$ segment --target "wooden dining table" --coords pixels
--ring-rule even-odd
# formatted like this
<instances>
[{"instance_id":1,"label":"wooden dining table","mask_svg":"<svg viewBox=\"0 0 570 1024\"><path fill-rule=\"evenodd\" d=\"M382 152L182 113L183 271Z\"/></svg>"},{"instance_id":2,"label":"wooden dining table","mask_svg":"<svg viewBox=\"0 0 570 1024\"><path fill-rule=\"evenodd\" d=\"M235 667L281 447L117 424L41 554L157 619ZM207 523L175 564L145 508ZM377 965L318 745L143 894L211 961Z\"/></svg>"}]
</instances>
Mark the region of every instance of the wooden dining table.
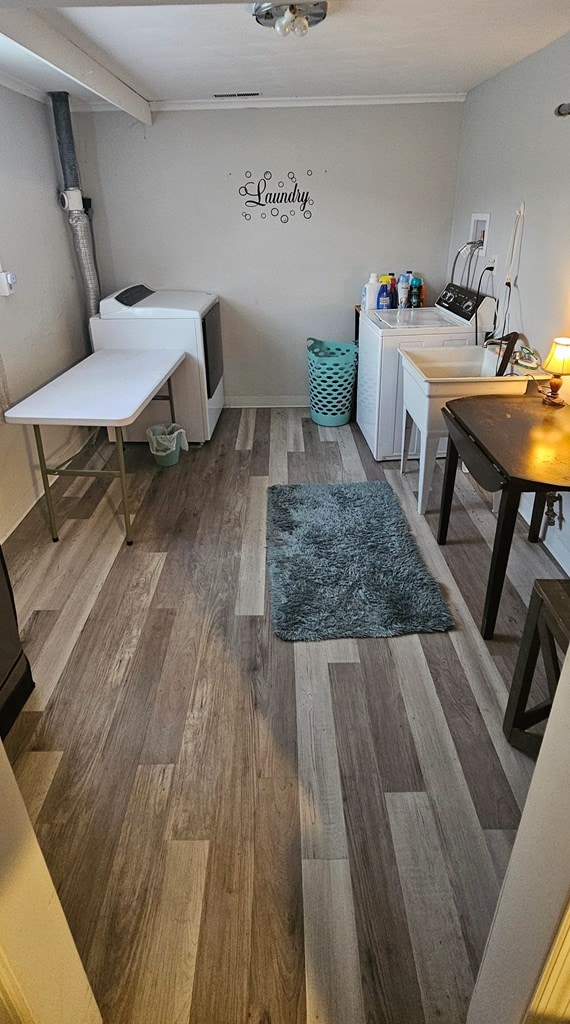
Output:
<instances>
[{"instance_id":1,"label":"wooden dining table","mask_svg":"<svg viewBox=\"0 0 570 1024\"><path fill-rule=\"evenodd\" d=\"M476 481L488 492L501 492L497 523L488 578L481 629L484 639L491 639L494 634L515 524L522 494L529 492L535 495L528 537L532 543L539 540L548 495L570 490L570 406L559 408L544 404L536 385L531 384L525 396L477 396L453 400L442 410L449 434L437 542L442 545L446 543L458 460L461 459Z\"/></svg>"}]
</instances>

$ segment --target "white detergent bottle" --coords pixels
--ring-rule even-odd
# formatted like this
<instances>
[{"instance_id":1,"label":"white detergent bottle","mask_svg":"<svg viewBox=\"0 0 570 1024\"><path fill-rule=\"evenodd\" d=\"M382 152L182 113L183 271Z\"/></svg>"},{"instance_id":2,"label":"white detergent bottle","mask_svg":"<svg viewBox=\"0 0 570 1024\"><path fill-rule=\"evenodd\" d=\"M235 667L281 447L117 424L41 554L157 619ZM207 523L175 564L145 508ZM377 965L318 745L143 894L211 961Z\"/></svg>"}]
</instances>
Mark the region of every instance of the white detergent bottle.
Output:
<instances>
[{"instance_id":1,"label":"white detergent bottle","mask_svg":"<svg viewBox=\"0 0 570 1024\"><path fill-rule=\"evenodd\" d=\"M370 273L369 281L363 286L361 300L361 309L364 310L377 309L377 299L380 286L377 273Z\"/></svg>"}]
</instances>

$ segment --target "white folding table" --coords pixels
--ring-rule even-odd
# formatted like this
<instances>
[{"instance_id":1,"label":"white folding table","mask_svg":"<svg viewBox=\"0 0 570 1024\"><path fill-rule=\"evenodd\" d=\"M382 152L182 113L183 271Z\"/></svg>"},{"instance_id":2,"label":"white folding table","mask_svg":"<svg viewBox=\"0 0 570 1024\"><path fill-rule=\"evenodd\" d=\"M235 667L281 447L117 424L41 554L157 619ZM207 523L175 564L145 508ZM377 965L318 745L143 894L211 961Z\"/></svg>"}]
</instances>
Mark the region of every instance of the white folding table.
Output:
<instances>
[{"instance_id":1,"label":"white folding table","mask_svg":"<svg viewBox=\"0 0 570 1024\"><path fill-rule=\"evenodd\" d=\"M170 377L185 358L185 353L166 350L100 350L85 359L4 413L6 422L33 425L53 542L59 540L49 483L49 476L108 476L120 478L127 545L132 544L132 532L128 500L122 429L134 422L149 402L156 398L169 400L172 422L176 421ZM39 425L81 425L115 427L118 470L76 470L68 468L69 459L57 466L47 466ZM166 382L169 395L157 395Z\"/></svg>"}]
</instances>

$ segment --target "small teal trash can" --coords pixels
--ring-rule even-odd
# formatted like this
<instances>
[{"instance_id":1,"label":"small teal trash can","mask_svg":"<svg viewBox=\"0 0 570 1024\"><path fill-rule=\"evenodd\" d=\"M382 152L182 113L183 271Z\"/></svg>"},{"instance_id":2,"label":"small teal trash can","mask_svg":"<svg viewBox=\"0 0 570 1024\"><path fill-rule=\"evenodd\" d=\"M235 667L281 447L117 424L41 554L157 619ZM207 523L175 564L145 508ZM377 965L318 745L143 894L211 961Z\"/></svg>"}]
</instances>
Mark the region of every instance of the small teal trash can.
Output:
<instances>
[{"instance_id":1,"label":"small teal trash can","mask_svg":"<svg viewBox=\"0 0 570 1024\"><path fill-rule=\"evenodd\" d=\"M338 426L348 423L350 419L356 377L358 349L356 343L333 342L307 338L307 350L311 419L317 424L323 426Z\"/></svg>"},{"instance_id":2,"label":"small teal trash can","mask_svg":"<svg viewBox=\"0 0 570 1024\"><path fill-rule=\"evenodd\" d=\"M160 424L149 427L146 431L150 449L158 466L172 466L178 464L181 447L188 451L188 444L184 430L179 424Z\"/></svg>"}]
</instances>

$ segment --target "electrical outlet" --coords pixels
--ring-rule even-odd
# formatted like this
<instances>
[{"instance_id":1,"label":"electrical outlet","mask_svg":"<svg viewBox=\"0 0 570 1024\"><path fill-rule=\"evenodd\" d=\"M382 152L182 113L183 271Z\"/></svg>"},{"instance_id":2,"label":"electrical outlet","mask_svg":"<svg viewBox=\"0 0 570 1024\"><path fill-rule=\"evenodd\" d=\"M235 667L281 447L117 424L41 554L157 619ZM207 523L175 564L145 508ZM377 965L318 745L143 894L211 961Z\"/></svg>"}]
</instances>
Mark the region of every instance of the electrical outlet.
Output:
<instances>
[{"instance_id":1,"label":"electrical outlet","mask_svg":"<svg viewBox=\"0 0 570 1024\"><path fill-rule=\"evenodd\" d=\"M486 261L487 265L491 269L494 274L497 266L497 262L498 258L496 254L492 256L488 257Z\"/></svg>"},{"instance_id":2,"label":"electrical outlet","mask_svg":"<svg viewBox=\"0 0 570 1024\"><path fill-rule=\"evenodd\" d=\"M7 297L12 294L17 279L15 273L9 271L7 272L0 272L0 295Z\"/></svg>"}]
</instances>

